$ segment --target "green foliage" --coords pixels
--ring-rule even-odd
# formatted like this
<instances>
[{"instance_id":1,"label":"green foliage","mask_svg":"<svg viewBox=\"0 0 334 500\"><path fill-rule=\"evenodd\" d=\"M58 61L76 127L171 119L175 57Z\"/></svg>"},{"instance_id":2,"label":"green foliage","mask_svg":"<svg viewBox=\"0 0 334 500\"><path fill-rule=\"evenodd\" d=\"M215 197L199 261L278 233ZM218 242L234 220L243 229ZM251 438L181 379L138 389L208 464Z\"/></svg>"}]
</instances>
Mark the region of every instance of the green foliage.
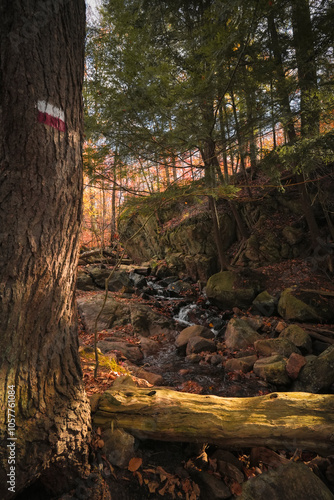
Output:
<instances>
[{"instance_id":1,"label":"green foliage","mask_svg":"<svg viewBox=\"0 0 334 500\"><path fill-rule=\"evenodd\" d=\"M334 163L334 132L328 132L327 134L319 135L315 137L307 138L301 138L290 144L280 147L276 151L269 153L262 163L263 168L267 167L267 173L270 168L272 173L278 175L280 170L291 170L298 173L303 172L307 174L323 166Z\"/></svg>"},{"instance_id":2,"label":"green foliage","mask_svg":"<svg viewBox=\"0 0 334 500\"><path fill-rule=\"evenodd\" d=\"M114 358L110 358L100 353L99 356L99 365L103 367L107 368L117 373L128 374L129 372L124 367L120 366ZM95 353L93 352L89 349L86 348L80 351L80 356L90 361L95 361Z\"/></svg>"},{"instance_id":3,"label":"green foliage","mask_svg":"<svg viewBox=\"0 0 334 500\"><path fill-rule=\"evenodd\" d=\"M195 203L202 204L209 195L216 199L222 198L227 199L233 199L241 189L233 185L221 185L214 188L208 188L202 180L201 182L194 183L181 186L175 185L171 187L163 192L155 193L149 196L140 199L136 198L128 198L124 205L120 216L120 220L125 220L135 215L140 215L144 217L150 216L159 210L164 209L178 203L186 201L190 204Z\"/></svg>"}]
</instances>

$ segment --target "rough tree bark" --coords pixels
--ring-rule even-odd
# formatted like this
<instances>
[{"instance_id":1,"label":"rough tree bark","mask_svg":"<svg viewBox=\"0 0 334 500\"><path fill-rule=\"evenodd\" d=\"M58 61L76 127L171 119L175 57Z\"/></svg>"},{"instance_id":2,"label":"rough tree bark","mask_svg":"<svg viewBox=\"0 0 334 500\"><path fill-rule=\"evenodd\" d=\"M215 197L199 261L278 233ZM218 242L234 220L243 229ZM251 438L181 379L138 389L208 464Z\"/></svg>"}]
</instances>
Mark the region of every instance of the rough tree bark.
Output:
<instances>
[{"instance_id":1,"label":"rough tree bark","mask_svg":"<svg viewBox=\"0 0 334 500\"><path fill-rule=\"evenodd\" d=\"M275 393L253 398L225 398L214 396L182 393L166 389L151 390L129 387L122 389L107 390L98 402L98 409L94 417L94 424L109 427L111 422L113 426L123 428L139 438L147 438L166 441L178 441L216 444L228 448L267 446L278 449L293 449L300 448L325 454L332 454L334 450L334 396L303 393Z\"/></svg>"},{"instance_id":2,"label":"rough tree bark","mask_svg":"<svg viewBox=\"0 0 334 500\"><path fill-rule=\"evenodd\" d=\"M36 479L43 470L48 470L48 477L66 467L69 476L78 462L84 465L90 428L90 410L83 386L79 358L74 294L81 214L82 182L81 140L82 126L82 103L81 92L83 73L85 27L85 0L2 0L0 10L1 55L0 64L0 222L0 318L0 496L2 500L10 498Z\"/></svg>"}]
</instances>

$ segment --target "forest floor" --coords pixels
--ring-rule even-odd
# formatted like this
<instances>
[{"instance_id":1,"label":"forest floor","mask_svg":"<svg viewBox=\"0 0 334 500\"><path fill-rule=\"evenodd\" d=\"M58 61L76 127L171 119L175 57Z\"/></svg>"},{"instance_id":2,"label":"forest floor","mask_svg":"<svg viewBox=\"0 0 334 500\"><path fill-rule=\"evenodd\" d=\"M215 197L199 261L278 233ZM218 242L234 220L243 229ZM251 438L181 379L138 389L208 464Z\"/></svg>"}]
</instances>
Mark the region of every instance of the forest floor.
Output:
<instances>
[{"instance_id":1,"label":"forest floor","mask_svg":"<svg viewBox=\"0 0 334 500\"><path fill-rule=\"evenodd\" d=\"M103 441L100 428L94 428L91 444L91 465L102 473L104 493L95 498L118 500L135 500L165 498L166 500L179 498L188 500L222 498L238 498L242 489L239 477L224 474L217 469L217 461L214 457L217 452L217 447L203 443L197 445L186 443L168 443L145 440L136 443L136 452L126 467L117 467L112 465L103 451ZM330 276L311 260L295 259L265 266L259 269L267 278L267 289L272 295L295 284L310 289L320 289L334 292L334 284ZM325 460L306 450L293 449L289 450L269 450L260 448L256 450L245 449L226 451L229 455L228 462L235 462L245 480L258 475L286 461L304 461L322 478L323 474L321 463ZM97 378L93 375L94 365L91 361L82 359L82 366L87 395L100 394L111 387L116 378L125 374L100 366ZM206 472L213 477L221 479L230 488L231 496L208 496L211 488L200 480L201 472ZM130 298L116 292L108 293L119 301L142 301L166 316L172 317L172 301L165 301L157 310L154 298L146 301L134 295ZM79 340L82 345L93 345L93 336L86 333L81 325ZM185 392L201 393L202 388L196 382L187 384L182 388L174 387ZM264 388L255 384L258 382L254 376L254 388L248 392L252 396L270 392L270 387ZM128 342L134 342L131 325L125 325L122 330ZM235 383L244 383L244 375L235 373ZM146 381L133 377L137 385L153 386ZM87 292L77 291L77 297L97 294L102 292ZM194 286L192 292L197 301L201 299L198 288ZM103 340L106 333L102 331L98 333L98 340ZM252 376L249 374L247 383L252 384ZM326 485L334 489L334 483ZM333 329L333 324L325 327ZM320 329L325 325L317 325ZM215 394L214 387L211 393Z\"/></svg>"}]
</instances>

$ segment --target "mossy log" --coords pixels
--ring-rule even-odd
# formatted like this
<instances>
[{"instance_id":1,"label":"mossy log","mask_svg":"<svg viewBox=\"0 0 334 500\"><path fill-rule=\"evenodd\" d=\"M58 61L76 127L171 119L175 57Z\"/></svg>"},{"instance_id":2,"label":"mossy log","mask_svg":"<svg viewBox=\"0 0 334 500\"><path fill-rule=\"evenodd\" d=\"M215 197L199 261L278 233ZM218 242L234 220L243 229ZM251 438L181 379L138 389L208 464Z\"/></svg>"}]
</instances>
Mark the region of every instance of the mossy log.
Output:
<instances>
[{"instance_id":1,"label":"mossy log","mask_svg":"<svg viewBox=\"0 0 334 500\"><path fill-rule=\"evenodd\" d=\"M276 393L250 398L226 398L208 395L197 395L160 388L154 390L128 387L108 390L101 396L94 418L94 423L102 427L109 426L122 428L139 438L147 438L166 441L205 442L231 448L266 446L276 449L288 449L293 450L297 448L317 452L325 455L334 453L334 395L323 395L297 392L285 393Z\"/></svg>"}]
</instances>

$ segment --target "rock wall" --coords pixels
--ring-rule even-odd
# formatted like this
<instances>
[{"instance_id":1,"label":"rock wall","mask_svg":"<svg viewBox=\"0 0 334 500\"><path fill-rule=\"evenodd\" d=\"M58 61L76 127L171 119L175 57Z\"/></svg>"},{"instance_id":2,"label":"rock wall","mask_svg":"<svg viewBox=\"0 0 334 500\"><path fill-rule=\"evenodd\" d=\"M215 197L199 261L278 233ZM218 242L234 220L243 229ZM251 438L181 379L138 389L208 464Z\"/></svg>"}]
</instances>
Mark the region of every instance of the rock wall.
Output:
<instances>
[{"instance_id":1,"label":"rock wall","mask_svg":"<svg viewBox=\"0 0 334 500\"><path fill-rule=\"evenodd\" d=\"M214 241L211 217L205 204L200 206L194 202L186 204L175 203L165 211L159 211L145 223L145 218L139 215L120 221L119 228L120 237L130 257L137 263L150 261L152 266L168 275L189 276L195 280L205 281L213 274L219 271L217 252ZM288 196L275 192L263 198L251 200L246 203L239 203L238 210L244 225L249 229L249 236L236 264L240 266L253 268L287 259L295 258L301 255L308 245L307 228L299 200L294 191ZM221 239L225 250L229 252L232 245L238 241L239 237L236 223L227 201L219 200L218 209ZM230 250L230 256L239 248L235 245L234 252Z\"/></svg>"}]
</instances>

